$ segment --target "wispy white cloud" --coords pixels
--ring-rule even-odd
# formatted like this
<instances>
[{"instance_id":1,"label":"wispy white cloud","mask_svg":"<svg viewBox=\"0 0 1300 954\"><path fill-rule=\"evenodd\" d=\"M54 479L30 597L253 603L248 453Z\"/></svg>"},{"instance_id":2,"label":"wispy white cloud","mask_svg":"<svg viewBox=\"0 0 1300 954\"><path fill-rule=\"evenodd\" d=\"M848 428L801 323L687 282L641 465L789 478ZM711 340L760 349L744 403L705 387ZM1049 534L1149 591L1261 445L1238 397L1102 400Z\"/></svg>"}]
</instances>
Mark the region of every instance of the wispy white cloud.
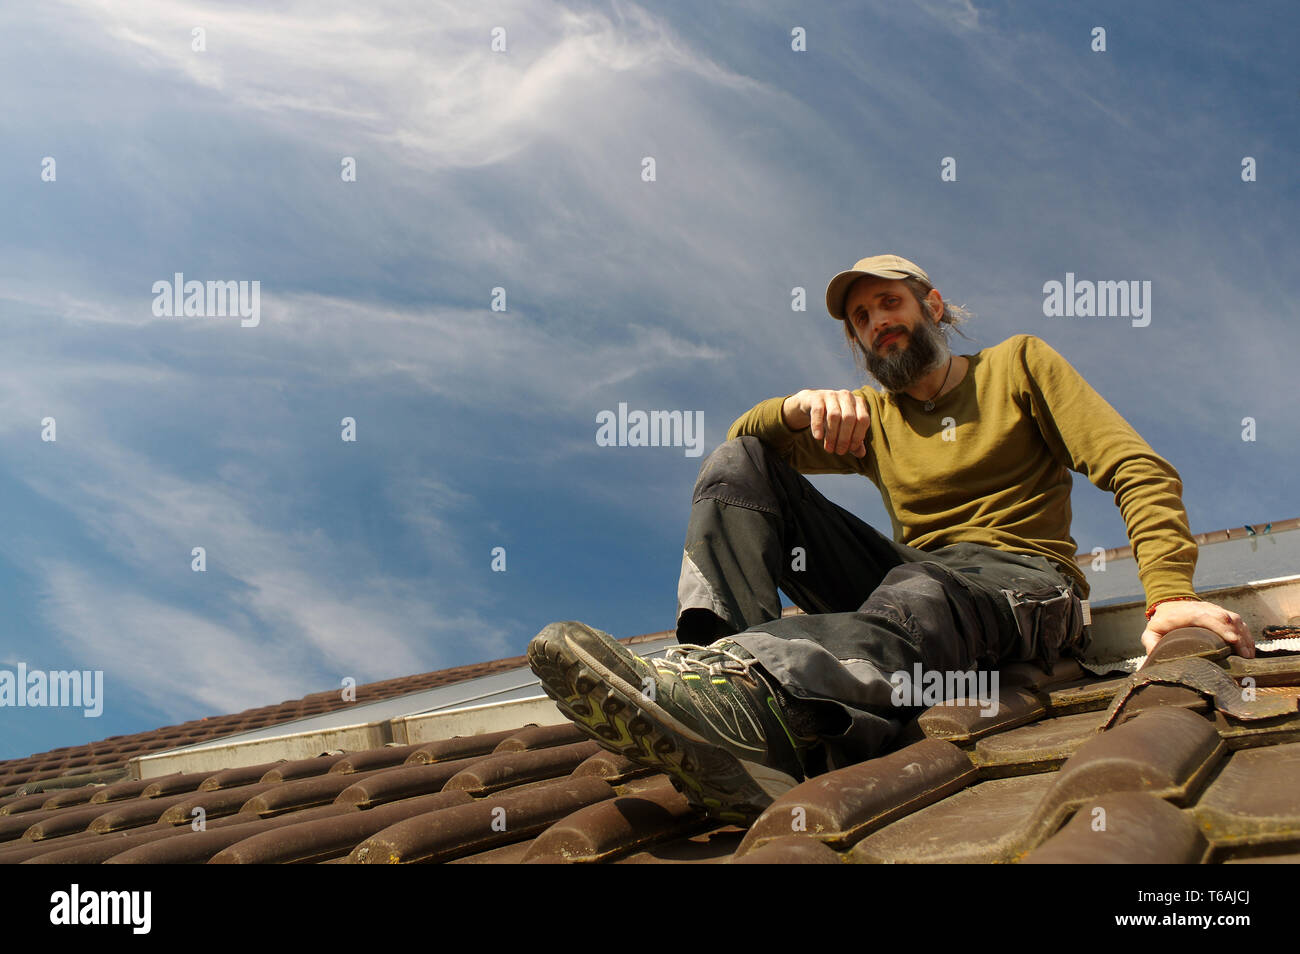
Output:
<instances>
[{"instance_id":1,"label":"wispy white cloud","mask_svg":"<svg viewBox=\"0 0 1300 954\"><path fill-rule=\"evenodd\" d=\"M942 23L963 31L972 31L980 28L980 11L971 0L922 0L921 7Z\"/></svg>"},{"instance_id":2,"label":"wispy white cloud","mask_svg":"<svg viewBox=\"0 0 1300 954\"><path fill-rule=\"evenodd\" d=\"M182 77L221 96L230 108L258 110L310 137L338 143L343 132L392 145L426 170L491 164L527 148L577 101L606 98L600 89L621 74L643 76L664 71L686 72L712 83L742 90L755 84L687 48L664 21L634 3L614 3L612 16L596 10L576 10L559 3L507 2L477 9L451 0L424 3L416 10L406 3L384 2L331 10L314 3L223 5L147 0L124 5L102 0L59 0L100 32L102 46L126 69L147 68ZM205 51L192 49L192 29L205 30ZM504 29L505 52L492 51L493 30Z\"/></svg>"},{"instance_id":3,"label":"wispy white cloud","mask_svg":"<svg viewBox=\"0 0 1300 954\"><path fill-rule=\"evenodd\" d=\"M1285 309L1294 282L1268 221L1228 240L1259 269L1246 278L1224 260L1219 224L1158 218L1165 210L1097 171L1117 157L1160 154L1173 124L1211 142L1225 120L1178 98L1116 94L1118 59L1062 56L1087 41L1041 20L1008 22L974 0L871 5L871 27L829 16L811 32L809 54L787 53L784 14L729 3L739 30L760 18L773 46L737 50L721 32L693 42L660 11L617 1L599 8L515 0L482 8L449 1L347 5L65 0L57 36L88 77L70 91L52 82L26 102L65 119L95 163L60 163L60 185L40 194L38 228L12 227L9 275L0 280L8 341L0 354L0 428L8 472L94 543L84 559L52 542L0 539L0 551L34 569L48 629L75 653L114 663L136 692L174 708L238 709L335 684L344 673L369 678L519 652L519 631L457 557L484 534L541 552L465 474L528 473L540 508L552 494L586 495L593 513L682 517L696 461L596 447L594 410L616 405L704 410L713 437L758 399L803 387L846 386L854 377L836 325L820 313L823 282L861 255L891 249L911 253L976 310L978 347L1025 330L1052 338L1115 404L1162 422L1151 442L1214 447L1215 427L1243 406L1273 407L1287 374ZM361 432L368 441L387 406L445 413L404 444L399 432L362 478L400 542L355 538L304 515L303 498L326 499L338 488L303 448L335 393L376 402ZM1081 273L1110 260L1156 285L1156 315L1146 331L1044 325L1035 289L1065 262ZM235 321L153 319L148 284L183 268L190 278L263 278L263 325L241 330ZM147 251L85 231L98 218L131 224L105 196L116 196L165 242ZM878 495L865 481L819 477L851 508L887 529ZM1115 545L1114 504L1076 506L1076 538ZM232 173L240 146L280 160L301 177ZM58 413L60 444L31 452L40 415ZM639 541L610 544L611 564L648 565ZM360 183L343 193L336 166L340 155L359 155ZM149 447L150 428L179 432L200 415L191 440ZM952 152L962 161L958 183L939 183L938 158ZM189 548L208 547L209 576L189 573ZM440 571L426 586L394 552ZM489 311L493 285L508 288L510 311ZM1190 455L1175 462L1194 479L1213 473ZM55 126L19 112L32 141ZM790 311L792 285L806 286L809 311ZM508 53L491 53L492 27L506 27ZM925 41L938 35L949 55L930 63ZM655 156L659 180L641 182L640 161ZM192 27L206 29L207 52L190 49ZM223 155L202 138L216 129L232 151ZM184 639L199 640L193 654L168 662ZM1234 321L1251 333L1217 345ZM212 273L219 257L248 272ZM663 570L670 609L673 547ZM581 599L607 581L583 580Z\"/></svg>"}]
</instances>

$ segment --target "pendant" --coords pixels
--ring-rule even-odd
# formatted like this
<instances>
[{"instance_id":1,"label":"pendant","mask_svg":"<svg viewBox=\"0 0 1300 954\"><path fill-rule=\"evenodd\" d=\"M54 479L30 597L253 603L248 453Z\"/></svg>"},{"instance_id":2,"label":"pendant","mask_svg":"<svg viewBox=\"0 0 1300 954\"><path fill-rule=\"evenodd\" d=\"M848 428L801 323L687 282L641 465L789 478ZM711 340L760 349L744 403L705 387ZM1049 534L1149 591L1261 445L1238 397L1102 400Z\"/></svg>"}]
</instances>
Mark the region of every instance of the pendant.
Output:
<instances>
[{"instance_id":1,"label":"pendant","mask_svg":"<svg viewBox=\"0 0 1300 954\"><path fill-rule=\"evenodd\" d=\"M927 401L924 405L924 410L928 412L933 410L934 406L933 401Z\"/></svg>"}]
</instances>

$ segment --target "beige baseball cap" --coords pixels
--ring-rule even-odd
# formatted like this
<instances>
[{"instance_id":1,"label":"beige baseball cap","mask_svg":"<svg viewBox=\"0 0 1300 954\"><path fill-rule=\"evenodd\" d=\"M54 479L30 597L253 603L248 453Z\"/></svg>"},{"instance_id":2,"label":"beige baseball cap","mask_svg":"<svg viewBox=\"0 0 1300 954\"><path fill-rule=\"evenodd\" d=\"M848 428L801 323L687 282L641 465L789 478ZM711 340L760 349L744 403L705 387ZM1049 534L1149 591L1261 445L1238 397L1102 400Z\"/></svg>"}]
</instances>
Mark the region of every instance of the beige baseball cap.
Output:
<instances>
[{"instance_id":1,"label":"beige baseball cap","mask_svg":"<svg viewBox=\"0 0 1300 954\"><path fill-rule=\"evenodd\" d=\"M844 320L846 297L851 286L858 278L867 276L898 280L910 277L919 278L934 286L926 272L910 260L891 254L882 254L858 260L851 269L839 273L829 283L826 294L826 303L829 314L837 320Z\"/></svg>"}]
</instances>

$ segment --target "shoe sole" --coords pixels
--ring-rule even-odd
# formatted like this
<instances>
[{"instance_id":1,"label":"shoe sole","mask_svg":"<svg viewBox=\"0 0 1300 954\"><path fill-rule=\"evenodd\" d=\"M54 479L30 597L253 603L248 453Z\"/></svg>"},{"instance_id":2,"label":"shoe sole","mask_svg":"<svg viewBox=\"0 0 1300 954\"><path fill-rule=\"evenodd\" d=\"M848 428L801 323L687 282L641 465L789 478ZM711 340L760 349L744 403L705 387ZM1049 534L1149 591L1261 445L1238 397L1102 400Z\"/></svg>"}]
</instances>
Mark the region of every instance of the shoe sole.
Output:
<instances>
[{"instance_id":1,"label":"shoe sole","mask_svg":"<svg viewBox=\"0 0 1300 954\"><path fill-rule=\"evenodd\" d=\"M625 674L614 671L573 636L575 626L590 629L577 623L555 623L546 627L528 646L528 661L546 693L578 728L604 748L641 765L662 771L691 803L719 820L749 825L780 795L797 785L797 780L775 768L740 758L686 726L630 683Z\"/></svg>"}]
</instances>

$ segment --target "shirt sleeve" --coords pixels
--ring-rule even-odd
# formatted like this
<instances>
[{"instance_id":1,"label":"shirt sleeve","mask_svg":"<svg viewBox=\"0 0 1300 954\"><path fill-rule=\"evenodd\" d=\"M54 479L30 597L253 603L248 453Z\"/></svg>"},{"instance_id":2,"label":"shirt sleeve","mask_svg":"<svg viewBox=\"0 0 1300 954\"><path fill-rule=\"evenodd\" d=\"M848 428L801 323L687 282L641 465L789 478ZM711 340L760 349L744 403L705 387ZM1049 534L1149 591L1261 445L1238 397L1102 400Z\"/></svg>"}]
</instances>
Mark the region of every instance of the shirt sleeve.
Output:
<instances>
[{"instance_id":1,"label":"shirt sleeve","mask_svg":"<svg viewBox=\"0 0 1300 954\"><path fill-rule=\"evenodd\" d=\"M1017 402L1032 415L1054 456L1065 466L1086 476L1095 486L1112 494L1124 520L1148 604L1174 596L1196 596L1192 585L1198 549L1190 531L1182 497L1182 482L1176 469L1148 445L1127 422L1061 355L1040 338L1025 334L1013 366L1021 380L1015 385Z\"/></svg>"},{"instance_id":2,"label":"shirt sleeve","mask_svg":"<svg viewBox=\"0 0 1300 954\"><path fill-rule=\"evenodd\" d=\"M868 453L861 459L850 453L839 455L828 453L820 441L813 438L811 426L794 432L785 423L781 409L788 395L762 401L732 424L727 436L728 440L747 435L758 437L798 472L804 474L840 474L859 473L874 478L874 456L869 430L865 445ZM867 408L873 407L868 399Z\"/></svg>"}]
</instances>

